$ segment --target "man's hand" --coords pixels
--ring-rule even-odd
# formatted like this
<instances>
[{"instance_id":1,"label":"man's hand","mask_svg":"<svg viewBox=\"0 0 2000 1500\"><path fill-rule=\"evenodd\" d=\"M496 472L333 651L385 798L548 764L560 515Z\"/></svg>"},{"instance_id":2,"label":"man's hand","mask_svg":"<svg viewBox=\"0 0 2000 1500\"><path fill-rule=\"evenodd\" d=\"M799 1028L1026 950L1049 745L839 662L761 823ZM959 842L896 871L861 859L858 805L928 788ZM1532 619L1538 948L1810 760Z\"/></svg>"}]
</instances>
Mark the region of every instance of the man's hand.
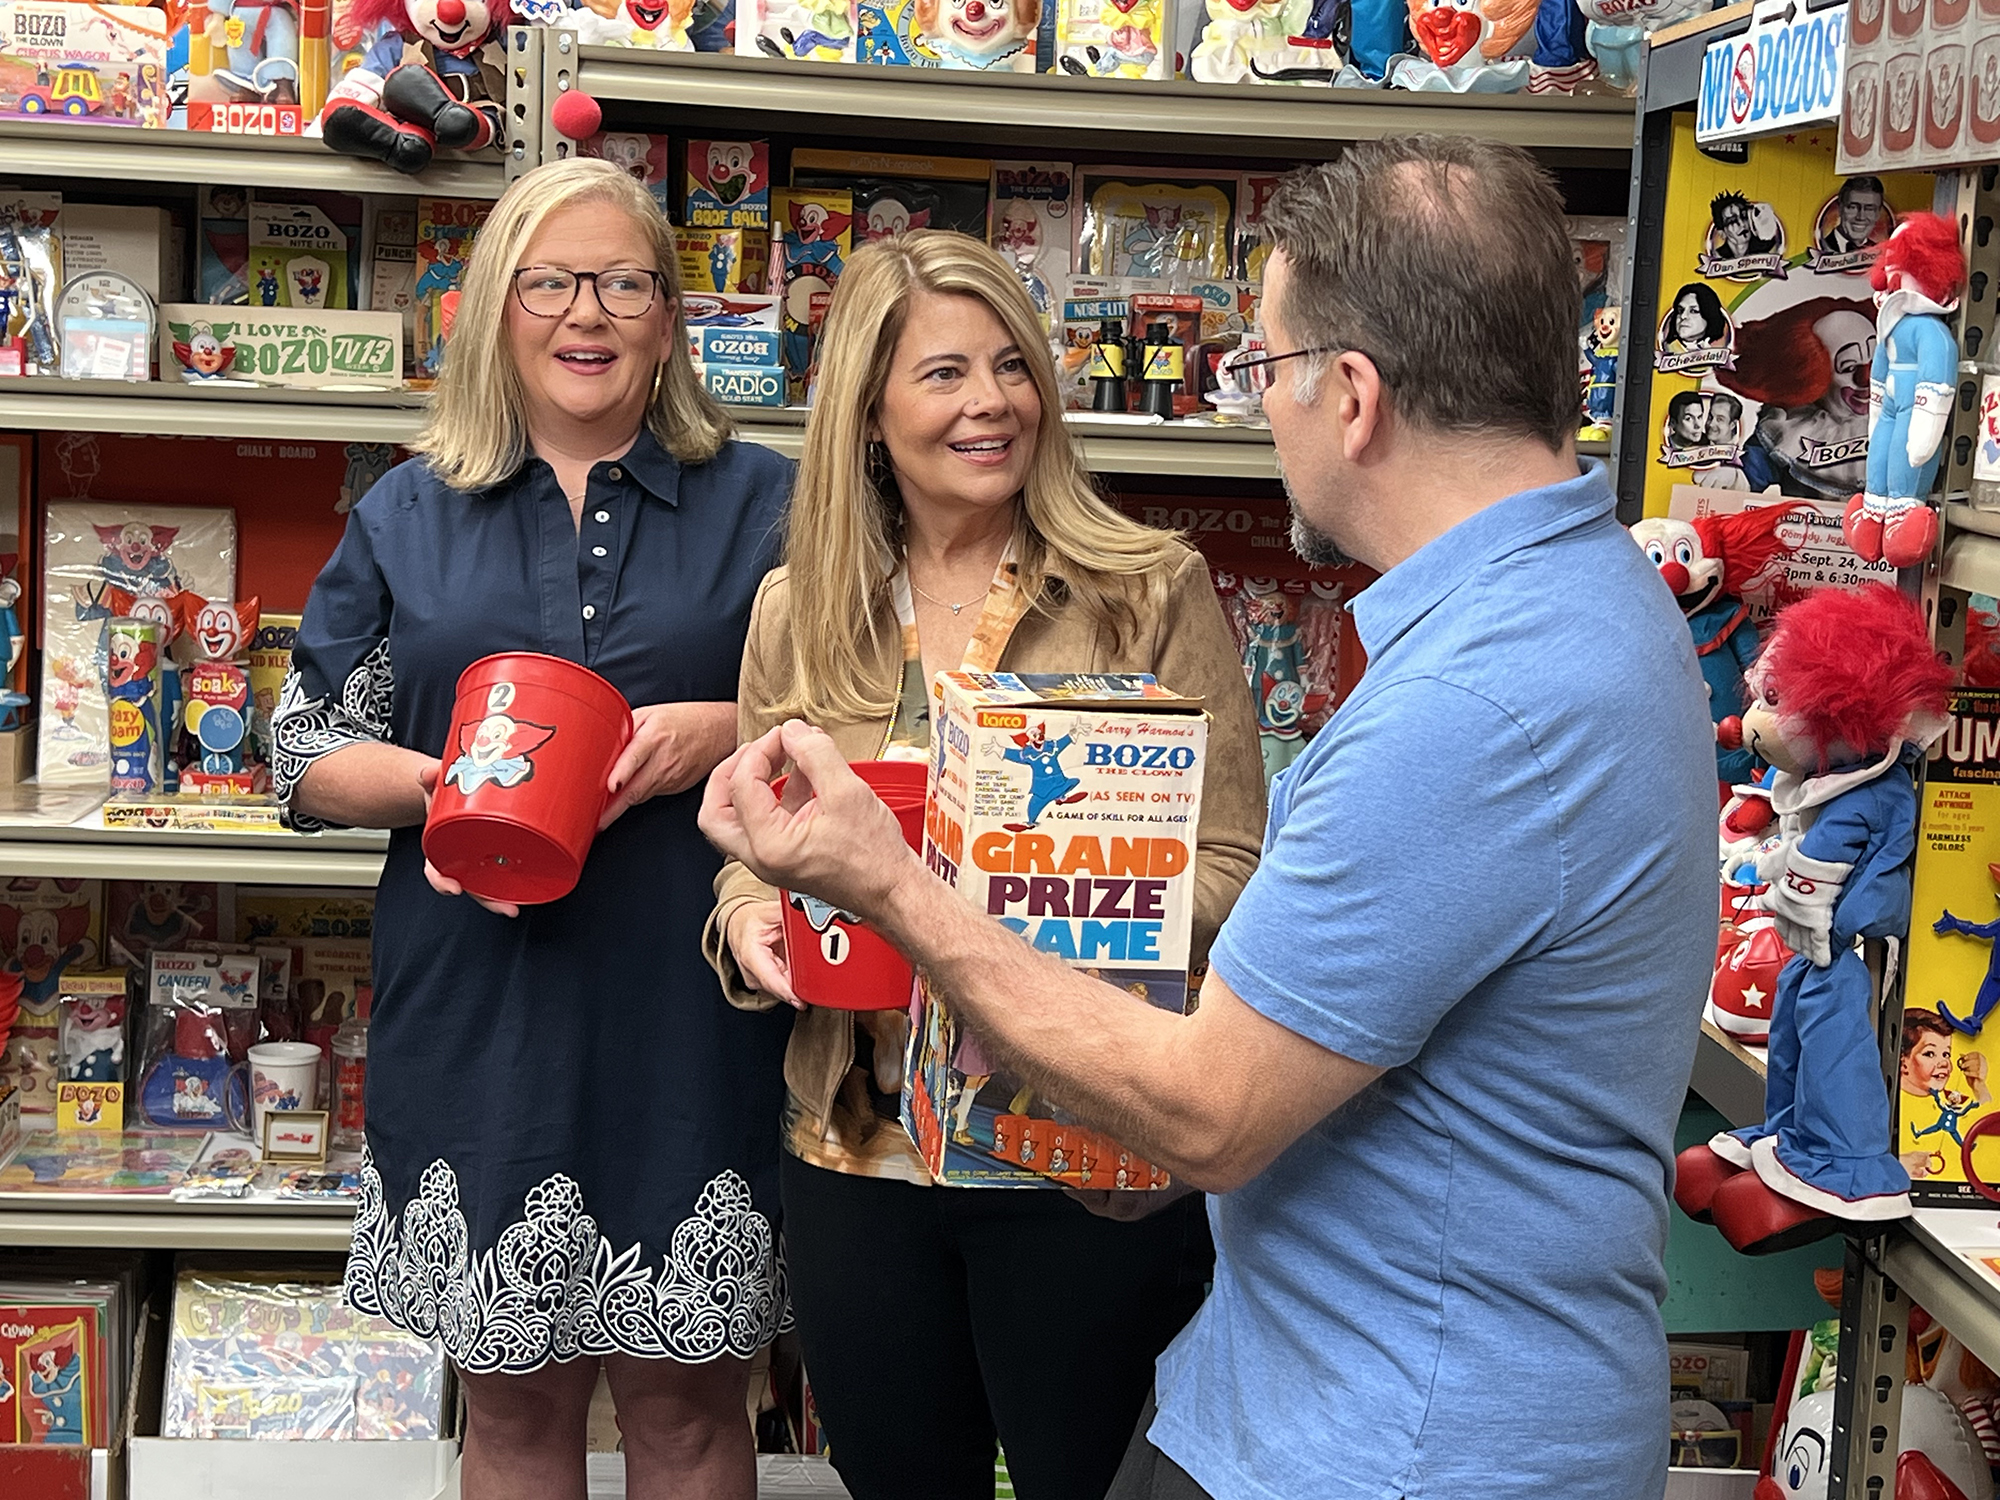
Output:
<instances>
[{"instance_id":1,"label":"man's hand","mask_svg":"<svg viewBox=\"0 0 2000 1500\"><path fill-rule=\"evenodd\" d=\"M809 894L877 923L898 883L924 871L889 807L852 771L830 737L802 721L791 720L737 750L711 774L698 820L702 831L722 852L741 862L767 884ZM772 788L788 759L794 765L780 796Z\"/></svg>"},{"instance_id":2,"label":"man's hand","mask_svg":"<svg viewBox=\"0 0 2000 1500\"><path fill-rule=\"evenodd\" d=\"M753 988L802 1010L805 1005L791 988L782 925L782 906L778 901L750 901L740 906L730 918L726 932L727 943L746 982Z\"/></svg>"},{"instance_id":3,"label":"man's hand","mask_svg":"<svg viewBox=\"0 0 2000 1500\"><path fill-rule=\"evenodd\" d=\"M491 900L465 891L459 883L445 876L426 859L423 869L427 880L436 892L449 896L468 895L471 900L491 913L509 918L519 917L520 910L517 904ZM419 780L423 790L426 822L441 769L439 762L433 760L419 771Z\"/></svg>"},{"instance_id":4,"label":"man's hand","mask_svg":"<svg viewBox=\"0 0 2000 1500\"><path fill-rule=\"evenodd\" d=\"M686 702L643 706L633 711L633 736L609 775L607 789L610 799L598 824L601 832L631 807L657 796L677 794L694 786L732 750L735 734L735 705L723 702Z\"/></svg>"}]
</instances>

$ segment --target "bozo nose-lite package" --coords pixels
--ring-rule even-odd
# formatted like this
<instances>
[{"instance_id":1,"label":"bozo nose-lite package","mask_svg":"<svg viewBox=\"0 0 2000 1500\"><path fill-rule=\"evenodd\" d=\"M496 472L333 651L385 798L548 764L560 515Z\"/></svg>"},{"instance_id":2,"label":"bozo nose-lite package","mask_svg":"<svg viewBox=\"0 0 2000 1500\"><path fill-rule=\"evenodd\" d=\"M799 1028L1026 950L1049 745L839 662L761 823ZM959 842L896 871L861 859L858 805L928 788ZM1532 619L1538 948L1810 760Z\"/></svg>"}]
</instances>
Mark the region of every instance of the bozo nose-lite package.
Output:
<instances>
[{"instance_id":1,"label":"bozo nose-lite package","mask_svg":"<svg viewBox=\"0 0 2000 1500\"><path fill-rule=\"evenodd\" d=\"M968 900L1042 950L1160 1008L1182 1014L1187 1004L1195 861L1208 718L1200 701L1179 696L1146 675L993 675L953 672L938 675L924 853L930 868ZM1167 1174L1101 1133L1078 1126L1007 1074L996 1070L945 1000L926 985L905 1076L902 1118L933 1176L951 1185L1144 1189L1166 1186Z\"/></svg>"}]
</instances>

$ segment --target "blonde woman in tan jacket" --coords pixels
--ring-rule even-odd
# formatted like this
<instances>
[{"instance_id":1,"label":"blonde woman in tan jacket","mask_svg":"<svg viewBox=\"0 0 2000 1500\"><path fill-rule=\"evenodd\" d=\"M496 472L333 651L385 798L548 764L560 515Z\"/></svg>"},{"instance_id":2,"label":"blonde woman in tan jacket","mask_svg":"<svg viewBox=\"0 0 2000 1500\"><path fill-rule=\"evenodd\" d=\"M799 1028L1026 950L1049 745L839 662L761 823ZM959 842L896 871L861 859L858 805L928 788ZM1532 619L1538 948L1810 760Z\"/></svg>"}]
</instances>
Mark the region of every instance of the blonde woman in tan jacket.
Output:
<instances>
[{"instance_id":1,"label":"blonde woman in tan jacket","mask_svg":"<svg viewBox=\"0 0 2000 1500\"><path fill-rule=\"evenodd\" d=\"M1138 526L1097 497L1070 441L1043 326L1018 280L993 250L957 232L917 231L858 250L847 264L820 346L817 393L793 500L784 566L767 576L754 607L739 686L739 734L746 742L794 715L826 728L851 759L923 757L930 737L928 684L938 670L1144 672L1207 701L1213 718L1199 832L1194 943L1198 962L1258 860L1264 814L1262 766L1244 670L1201 558L1174 536ZM783 1194L790 1291L833 1461L856 1500L991 1500L996 1435L1022 1500L1098 1500L1111 1481L1151 1383L1153 1361L1196 1309L1213 1258L1200 1198L1113 1195L1090 1208L1065 1192L934 1188L896 1116L905 1014L802 1007L786 1054ZM733 1004L752 1009L792 1003L776 893L736 863L722 870L705 944Z\"/></svg>"}]
</instances>

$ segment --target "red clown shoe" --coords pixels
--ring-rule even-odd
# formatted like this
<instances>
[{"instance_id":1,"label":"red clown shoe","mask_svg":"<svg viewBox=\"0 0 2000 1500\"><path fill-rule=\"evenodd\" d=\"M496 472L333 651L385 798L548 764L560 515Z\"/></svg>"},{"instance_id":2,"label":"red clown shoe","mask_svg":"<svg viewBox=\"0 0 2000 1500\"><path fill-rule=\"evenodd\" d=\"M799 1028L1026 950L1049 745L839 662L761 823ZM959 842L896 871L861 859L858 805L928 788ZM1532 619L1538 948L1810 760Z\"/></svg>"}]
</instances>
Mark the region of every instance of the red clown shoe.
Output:
<instances>
[{"instance_id":1,"label":"red clown shoe","mask_svg":"<svg viewBox=\"0 0 2000 1500\"><path fill-rule=\"evenodd\" d=\"M1761 1046L1768 1043L1771 1011L1782 966L1794 955L1779 936L1774 918L1758 914L1737 926L1738 940L1713 976L1704 1017L1742 1044Z\"/></svg>"},{"instance_id":2,"label":"red clown shoe","mask_svg":"<svg viewBox=\"0 0 2000 1500\"><path fill-rule=\"evenodd\" d=\"M1754 1171L1740 1171L1716 1187L1709 1202L1712 1220L1735 1250L1748 1255L1773 1253L1814 1242L1843 1230L1844 1221L1771 1190Z\"/></svg>"},{"instance_id":3,"label":"red clown shoe","mask_svg":"<svg viewBox=\"0 0 2000 1500\"><path fill-rule=\"evenodd\" d=\"M1684 1149L1676 1158L1673 1194L1676 1203L1690 1218L1703 1223L1713 1223L1712 1209L1714 1197L1722 1185L1746 1171L1745 1167L1728 1162L1710 1144L1705 1143Z\"/></svg>"}]
</instances>

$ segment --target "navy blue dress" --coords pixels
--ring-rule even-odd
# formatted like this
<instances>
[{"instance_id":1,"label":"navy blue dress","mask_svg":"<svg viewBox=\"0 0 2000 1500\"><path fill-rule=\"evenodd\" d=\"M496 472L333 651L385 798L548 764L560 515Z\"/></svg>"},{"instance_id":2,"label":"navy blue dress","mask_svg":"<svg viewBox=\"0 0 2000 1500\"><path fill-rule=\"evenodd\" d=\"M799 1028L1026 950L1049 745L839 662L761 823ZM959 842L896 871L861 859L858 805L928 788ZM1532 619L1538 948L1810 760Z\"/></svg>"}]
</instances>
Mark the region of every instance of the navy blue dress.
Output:
<instances>
[{"instance_id":1,"label":"navy blue dress","mask_svg":"<svg viewBox=\"0 0 2000 1500\"><path fill-rule=\"evenodd\" d=\"M778 1133L789 1012L747 1013L727 1006L698 945L721 859L696 829L700 787L633 807L597 839L574 893L510 920L429 888L416 826L394 831L377 901L363 1192L345 1284L350 1304L442 1342L468 1372L528 1373L548 1361L616 1352L691 1362L752 1353L775 1335L786 1309L776 1242ZM366 738L440 754L450 731L456 677L474 659L499 651L541 651L584 664L616 684L631 704L734 699L748 616L759 580L776 561L791 465L765 449L732 441L708 464L684 467L645 433L626 457L591 470L580 538L554 473L538 459L490 491L454 492L417 460L394 468L352 510L342 544L314 585L274 723L274 775L287 801L311 761Z\"/></svg>"}]
</instances>

